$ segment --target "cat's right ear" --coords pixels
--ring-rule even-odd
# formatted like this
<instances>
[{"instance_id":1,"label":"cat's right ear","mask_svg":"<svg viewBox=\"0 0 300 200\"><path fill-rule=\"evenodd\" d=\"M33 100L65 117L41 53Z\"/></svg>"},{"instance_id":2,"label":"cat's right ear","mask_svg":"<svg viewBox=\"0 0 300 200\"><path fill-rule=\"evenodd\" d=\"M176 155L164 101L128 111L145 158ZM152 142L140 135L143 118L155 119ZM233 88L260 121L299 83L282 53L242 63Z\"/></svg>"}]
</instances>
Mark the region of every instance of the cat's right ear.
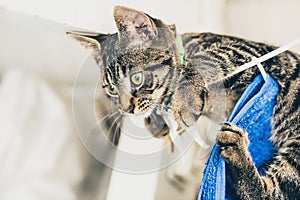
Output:
<instances>
[{"instance_id":1,"label":"cat's right ear","mask_svg":"<svg viewBox=\"0 0 300 200\"><path fill-rule=\"evenodd\" d=\"M100 63L101 57L101 49L105 48L104 47L105 41L109 36L109 34L90 33L84 32L67 32L66 34L70 37L76 40L84 47L92 52L92 55L98 64Z\"/></svg>"},{"instance_id":2,"label":"cat's right ear","mask_svg":"<svg viewBox=\"0 0 300 200\"><path fill-rule=\"evenodd\" d=\"M120 38L121 42L129 47L133 47L142 45L145 46L150 46L152 43L154 38L157 36L158 32L156 25L152 18L146 14L140 11L130 8L122 6L116 6L114 9L114 18L117 26L119 38Z\"/></svg>"}]
</instances>

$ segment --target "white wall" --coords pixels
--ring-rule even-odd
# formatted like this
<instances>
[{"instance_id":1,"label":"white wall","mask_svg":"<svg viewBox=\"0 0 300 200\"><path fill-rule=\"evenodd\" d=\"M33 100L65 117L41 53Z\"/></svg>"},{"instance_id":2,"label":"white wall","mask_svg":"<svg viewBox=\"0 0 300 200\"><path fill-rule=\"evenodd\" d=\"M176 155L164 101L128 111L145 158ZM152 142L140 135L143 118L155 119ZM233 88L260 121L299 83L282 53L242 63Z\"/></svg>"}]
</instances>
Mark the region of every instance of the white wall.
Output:
<instances>
[{"instance_id":1,"label":"white wall","mask_svg":"<svg viewBox=\"0 0 300 200\"><path fill-rule=\"evenodd\" d=\"M296 0L287 0L283 1L275 0L250 0L246 1L234 0L228 0L224 7L224 32L253 40L265 42L277 45L282 45L300 37L300 14L299 10L300 6L300 1ZM300 46L294 48L294 50L300 51Z\"/></svg>"},{"instance_id":2,"label":"white wall","mask_svg":"<svg viewBox=\"0 0 300 200\"><path fill-rule=\"evenodd\" d=\"M54 0L50 1L32 0L0 0L0 6L10 9L37 16L55 21L93 30L108 32L113 32L115 31L112 13L113 7L116 5L124 5L142 10L160 18L162 18L169 23L176 23L181 30L186 30L191 29L198 30L200 15L198 11L201 5L199 0L178 1L168 0L160 1L162 0L141 1L117 0L113 1L97 0Z\"/></svg>"},{"instance_id":3,"label":"white wall","mask_svg":"<svg viewBox=\"0 0 300 200\"><path fill-rule=\"evenodd\" d=\"M201 3L197 0L189 0L188 4L184 1L179 1L175 2L171 0L162 1L158 0L148 1L114 1L90 0L86 1L80 0L53 0L49 1L33 0L0 0L0 19L0 29L1 33L0 42L0 72L7 68L16 67L23 67L35 72L57 82L72 84L81 66L86 60L88 53L77 43L66 36L65 32L74 28L70 26L101 32L115 32L116 30L112 14L113 7L120 4L140 9L156 17L161 18L168 23L175 23L178 27L178 31L182 32L189 31L197 31L201 29L199 21L200 15L198 11ZM91 69L90 77L87 77L86 82L91 83L89 80L97 74L97 67Z\"/></svg>"},{"instance_id":4,"label":"white wall","mask_svg":"<svg viewBox=\"0 0 300 200\"><path fill-rule=\"evenodd\" d=\"M209 30L212 31L223 32L248 37L255 40L272 41L283 43L298 36L300 31L298 27L300 25L298 8L300 7L300 2L296 0L287 0L283 1L275 0L191 0L179 1L175 0L153 0L149 1L117 0L112 1L98 0L36 0L0 0L0 7L39 17L61 23L102 32L114 32L115 30L112 14L113 7L116 5L123 5L142 10L169 23L175 23L180 32Z\"/></svg>"}]
</instances>

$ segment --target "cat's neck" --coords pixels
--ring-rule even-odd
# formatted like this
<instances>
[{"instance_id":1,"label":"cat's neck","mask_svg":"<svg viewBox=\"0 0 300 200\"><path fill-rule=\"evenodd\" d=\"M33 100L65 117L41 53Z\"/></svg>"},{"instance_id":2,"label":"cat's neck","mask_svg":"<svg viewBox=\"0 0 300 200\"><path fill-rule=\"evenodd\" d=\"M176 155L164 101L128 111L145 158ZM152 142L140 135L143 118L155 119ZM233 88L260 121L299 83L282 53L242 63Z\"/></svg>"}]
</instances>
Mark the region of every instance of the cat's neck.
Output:
<instances>
[{"instance_id":1,"label":"cat's neck","mask_svg":"<svg viewBox=\"0 0 300 200\"><path fill-rule=\"evenodd\" d=\"M206 84L206 85L223 84L225 88L234 89L236 85L239 85L239 89L243 87L243 85L248 85L261 71L255 66L239 73L235 74L235 73L240 67L246 63L250 62L255 55L236 55L230 52L231 49L238 49L236 47L225 49L229 46L238 42L242 45L247 45L246 41L226 36L209 33L190 33L182 35L183 42L183 46L185 50L185 56L186 62L197 70L199 70ZM265 69L265 70L276 78L277 74L273 74L274 69L276 66L267 64ZM276 47L266 46L259 47L264 50L259 53L262 55L267 52L272 50ZM272 62L276 62L276 60L269 60ZM242 58L237 58L239 56ZM239 51L237 50L237 54Z\"/></svg>"}]
</instances>

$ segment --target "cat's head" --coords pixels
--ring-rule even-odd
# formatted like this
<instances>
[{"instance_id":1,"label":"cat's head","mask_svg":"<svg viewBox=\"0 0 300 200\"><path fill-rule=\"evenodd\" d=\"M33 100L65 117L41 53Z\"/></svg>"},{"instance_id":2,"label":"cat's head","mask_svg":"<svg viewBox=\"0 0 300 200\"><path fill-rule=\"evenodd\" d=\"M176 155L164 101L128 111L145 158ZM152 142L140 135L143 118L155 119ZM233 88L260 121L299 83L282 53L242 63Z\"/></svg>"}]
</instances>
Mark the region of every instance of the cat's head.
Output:
<instances>
[{"instance_id":1,"label":"cat's head","mask_svg":"<svg viewBox=\"0 0 300 200\"><path fill-rule=\"evenodd\" d=\"M85 47L92 50L92 54L100 68L102 73L102 85L105 90L108 97L117 102L122 113L130 115L131 114L148 116L162 98L165 96L168 89L171 77L167 78L170 73L179 67L180 63L178 54L176 49L175 36L176 34L175 27L167 25L160 20L153 18L146 14L140 11L125 7L117 6L114 10L114 17L118 31L114 34L107 34L67 33L71 36L76 39Z\"/></svg>"}]
</instances>

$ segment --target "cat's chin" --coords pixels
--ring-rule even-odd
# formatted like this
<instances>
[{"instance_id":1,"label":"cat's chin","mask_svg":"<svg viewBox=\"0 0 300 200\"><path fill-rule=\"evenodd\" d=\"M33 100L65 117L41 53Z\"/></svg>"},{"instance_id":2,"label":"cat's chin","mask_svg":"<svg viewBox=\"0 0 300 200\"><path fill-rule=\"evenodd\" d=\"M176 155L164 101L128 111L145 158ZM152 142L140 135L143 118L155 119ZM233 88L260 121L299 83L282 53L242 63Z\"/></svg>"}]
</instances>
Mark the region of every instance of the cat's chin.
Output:
<instances>
[{"instance_id":1,"label":"cat's chin","mask_svg":"<svg viewBox=\"0 0 300 200\"><path fill-rule=\"evenodd\" d=\"M122 112L122 115L131 117L133 116L137 117L146 118L150 116L153 110L154 109L148 109L148 110L144 112L132 113L123 112L122 110L121 114Z\"/></svg>"},{"instance_id":2,"label":"cat's chin","mask_svg":"<svg viewBox=\"0 0 300 200\"><path fill-rule=\"evenodd\" d=\"M150 110L142 113L133 114L136 116L145 118L150 116L151 115L151 111Z\"/></svg>"}]
</instances>

